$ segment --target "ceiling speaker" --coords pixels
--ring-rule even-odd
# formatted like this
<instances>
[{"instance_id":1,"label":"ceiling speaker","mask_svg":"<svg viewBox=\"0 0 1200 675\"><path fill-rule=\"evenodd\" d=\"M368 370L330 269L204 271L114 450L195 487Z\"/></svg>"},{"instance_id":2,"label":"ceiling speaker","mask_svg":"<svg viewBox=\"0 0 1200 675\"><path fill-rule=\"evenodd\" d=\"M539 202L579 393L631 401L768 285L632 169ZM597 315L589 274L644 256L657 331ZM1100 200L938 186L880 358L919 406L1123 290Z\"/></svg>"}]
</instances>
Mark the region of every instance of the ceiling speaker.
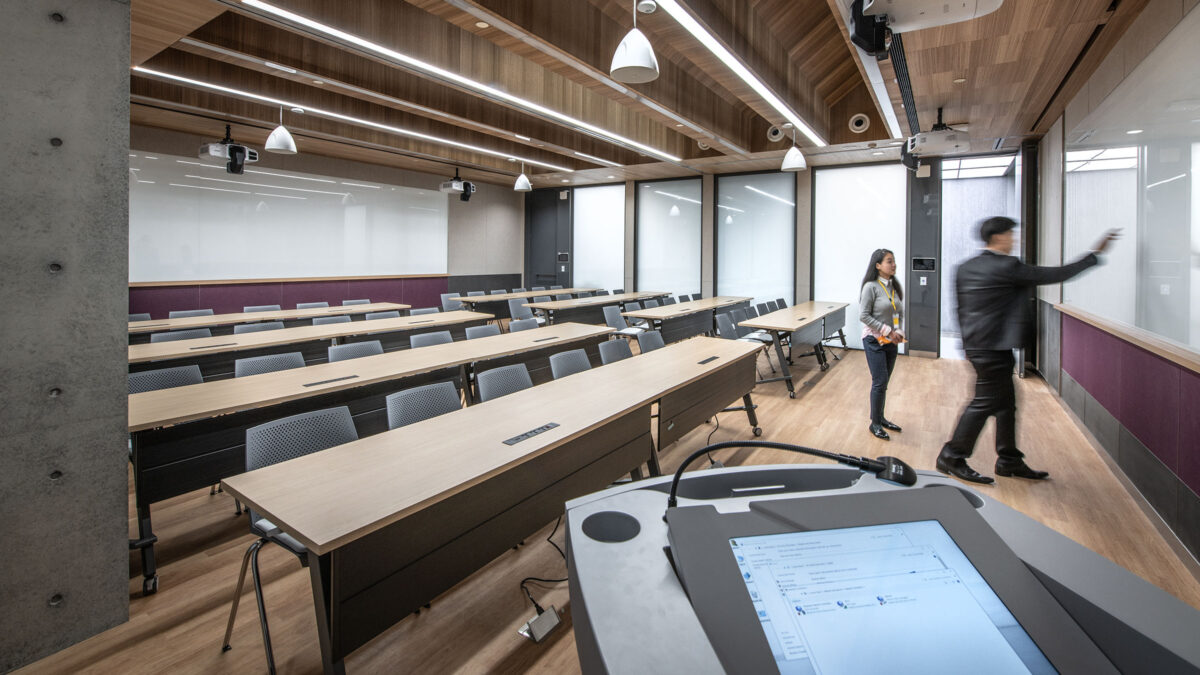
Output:
<instances>
[{"instance_id":1,"label":"ceiling speaker","mask_svg":"<svg viewBox=\"0 0 1200 675\"><path fill-rule=\"evenodd\" d=\"M772 125L768 130L767 135L768 140L772 142L777 142L784 139L784 131L776 126Z\"/></svg>"},{"instance_id":2,"label":"ceiling speaker","mask_svg":"<svg viewBox=\"0 0 1200 675\"><path fill-rule=\"evenodd\" d=\"M848 126L851 132L858 134L863 133L869 129L870 125L870 118L865 114L859 113L854 115L850 118Z\"/></svg>"},{"instance_id":3,"label":"ceiling speaker","mask_svg":"<svg viewBox=\"0 0 1200 675\"><path fill-rule=\"evenodd\" d=\"M697 140L697 144L700 150L706 150L710 149L710 145L702 140Z\"/></svg>"}]
</instances>

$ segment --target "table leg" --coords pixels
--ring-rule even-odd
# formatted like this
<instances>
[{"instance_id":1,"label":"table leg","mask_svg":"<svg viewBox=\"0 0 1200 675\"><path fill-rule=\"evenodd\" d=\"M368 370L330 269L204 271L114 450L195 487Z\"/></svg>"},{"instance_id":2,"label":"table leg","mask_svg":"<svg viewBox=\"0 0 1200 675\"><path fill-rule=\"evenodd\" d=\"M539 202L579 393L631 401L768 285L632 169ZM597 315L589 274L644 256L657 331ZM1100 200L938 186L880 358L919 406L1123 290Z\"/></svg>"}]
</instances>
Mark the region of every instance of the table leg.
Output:
<instances>
[{"instance_id":1,"label":"table leg","mask_svg":"<svg viewBox=\"0 0 1200 675\"><path fill-rule=\"evenodd\" d=\"M333 637L331 633L330 580L331 555L320 556L310 551L308 555L308 564L312 586L323 669L325 675L345 675L345 667L343 659L333 659Z\"/></svg>"},{"instance_id":2,"label":"table leg","mask_svg":"<svg viewBox=\"0 0 1200 675\"><path fill-rule=\"evenodd\" d=\"M149 504L143 504L139 502L136 507L138 521L139 539L129 541L129 549L140 549L141 560L143 573L143 595L150 595L157 592L158 582L154 552L154 545L158 538L153 534Z\"/></svg>"},{"instance_id":3,"label":"table leg","mask_svg":"<svg viewBox=\"0 0 1200 675\"><path fill-rule=\"evenodd\" d=\"M766 383L780 381L784 381L787 387L790 398L795 398L795 392L793 378L788 367L791 362L790 355L785 357L780 335L779 331L772 331L772 338L782 374L781 376L767 379L759 380L759 383Z\"/></svg>"}]
</instances>

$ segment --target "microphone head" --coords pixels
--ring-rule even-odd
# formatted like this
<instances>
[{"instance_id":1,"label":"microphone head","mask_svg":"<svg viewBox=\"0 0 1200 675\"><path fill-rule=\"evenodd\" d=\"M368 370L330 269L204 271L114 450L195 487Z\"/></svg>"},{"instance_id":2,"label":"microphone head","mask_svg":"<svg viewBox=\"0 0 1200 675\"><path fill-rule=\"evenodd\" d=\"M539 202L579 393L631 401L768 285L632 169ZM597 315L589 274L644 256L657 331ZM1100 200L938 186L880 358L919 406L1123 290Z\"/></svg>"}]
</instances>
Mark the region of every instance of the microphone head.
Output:
<instances>
[{"instance_id":1,"label":"microphone head","mask_svg":"<svg viewBox=\"0 0 1200 675\"><path fill-rule=\"evenodd\" d=\"M875 473L878 478L906 486L912 486L916 484L917 480L917 475L914 469L903 461L891 456L883 456L876 459L884 467Z\"/></svg>"}]
</instances>

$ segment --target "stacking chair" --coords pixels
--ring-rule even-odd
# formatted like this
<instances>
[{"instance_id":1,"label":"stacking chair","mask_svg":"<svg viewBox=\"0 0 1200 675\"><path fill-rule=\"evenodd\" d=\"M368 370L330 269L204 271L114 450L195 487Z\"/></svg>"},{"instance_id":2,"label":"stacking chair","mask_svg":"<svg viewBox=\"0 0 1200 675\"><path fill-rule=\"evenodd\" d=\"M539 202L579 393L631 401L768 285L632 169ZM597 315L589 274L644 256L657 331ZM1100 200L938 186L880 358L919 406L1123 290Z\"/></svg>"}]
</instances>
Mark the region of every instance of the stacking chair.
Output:
<instances>
[{"instance_id":1,"label":"stacking chair","mask_svg":"<svg viewBox=\"0 0 1200 675\"><path fill-rule=\"evenodd\" d=\"M305 309L326 308L330 307L328 302L309 302L307 303L297 303L296 309Z\"/></svg>"},{"instance_id":2,"label":"stacking chair","mask_svg":"<svg viewBox=\"0 0 1200 675\"><path fill-rule=\"evenodd\" d=\"M358 305L367 304L371 304L370 299L354 299L350 300L343 300L342 303L343 306Z\"/></svg>"},{"instance_id":3,"label":"stacking chair","mask_svg":"<svg viewBox=\"0 0 1200 675\"><path fill-rule=\"evenodd\" d=\"M622 315L619 307L611 305L602 308L606 323L608 327L615 329L615 335L622 337L631 339L643 333L646 329L641 327L630 326Z\"/></svg>"},{"instance_id":4,"label":"stacking chair","mask_svg":"<svg viewBox=\"0 0 1200 675\"><path fill-rule=\"evenodd\" d=\"M765 303L767 306L768 310L772 312L777 311L781 308L778 303L774 300L770 300Z\"/></svg>"},{"instance_id":5,"label":"stacking chair","mask_svg":"<svg viewBox=\"0 0 1200 675\"><path fill-rule=\"evenodd\" d=\"M545 291L546 289L545 287L541 286L535 286L530 288L531 291Z\"/></svg>"},{"instance_id":6,"label":"stacking chair","mask_svg":"<svg viewBox=\"0 0 1200 675\"><path fill-rule=\"evenodd\" d=\"M414 349L422 347L449 343L453 342L453 337L449 331L444 330L435 332L425 333L414 335L410 338L410 347Z\"/></svg>"},{"instance_id":7,"label":"stacking chair","mask_svg":"<svg viewBox=\"0 0 1200 675\"><path fill-rule=\"evenodd\" d=\"M463 303L458 300L452 300L449 298L458 297L462 294L456 293L440 293L442 310L447 312L452 311L463 309Z\"/></svg>"},{"instance_id":8,"label":"stacking chair","mask_svg":"<svg viewBox=\"0 0 1200 675\"><path fill-rule=\"evenodd\" d=\"M302 354L298 352L288 352L290 353L272 354L255 357L244 358L235 360L235 377L237 378L304 367L305 363Z\"/></svg>"},{"instance_id":9,"label":"stacking chair","mask_svg":"<svg viewBox=\"0 0 1200 675\"><path fill-rule=\"evenodd\" d=\"M151 343L175 341L198 338L204 338L212 336L210 328L200 328L198 329L180 330L151 334Z\"/></svg>"},{"instance_id":10,"label":"stacking chair","mask_svg":"<svg viewBox=\"0 0 1200 675\"><path fill-rule=\"evenodd\" d=\"M619 295L624 293L626 291L622 288L618 288L613 290L613 294L615 295Z\"/></svg>"},{"instance_id":11,"label":"stacking chair","mask_svg":"<svg viewBox=\"0 0 1200 675\"><path fill-rule=\"evenodd\" d=\"M351 413L346 406L299 414L247 429L245 446L246 470L250 471L354 441L358 439ZM231 649L230 640L244 583L247 565L251 566L265 653L269 672L274 674L275 668L258 564L258 553L265 544L274 543L297 556L302 566L308 566L307 547L250 509L250 531L258 537L249 547L243 558L221 652Z\"/></svg>"},{"instance_id":12,"label":"stacking chair","mask_svg":"<svg viewBox=\"0 0 1200 675\"><path fill-rule=\"evenodd\" d=\"M646 309L655 308L659 307L660 305L659 301L655 299L647 299L643 304Z\"/></svg>"},{"instance_id":13,"label":"stacking chair","mask_svg":"<svg viewBox=\"0 0 1200 675\"><path fill-rule=\"evenodd\" d=\"M776 370L770 360L770 349L773 344L774 340L769 332L762 330L756 330L738 325L748 319L748 313L743 308L736 308L727 313L739 340L757 342L763 346L763 354L766 358L773 374Z\"/></svg>"},{"instance_id":14,"label":"stacking chair","mask_svg":"<svg viewBox=\"0 0 1200 675\"><path fill-rule=\"evenodd\" d=\"M501 335L499 327L495 324L490 323L479 326L470 326L465 329L465 336L467 340L491 336Z\"/></svg>"},{"instance_id":15,"label":"stacking chair","mask_svg":"<svg viewBox=\"0 0 1200 675\"><path fill-rule=\"evenodd\" d=\"M533 299L533 303L551 302L554 299L549 296L535 296ZM547 316L543 312L543 310L537 310L537 318L541 319L544 322L548 320ZM531 308L525 308L528 309L533 309Z\"/></svg>"},{"instance_id":16,"label":"stacking chair","mask_svg":"<svg viewBox=\"0 0 1200 675\"><path fill-rule=\"evenodd\" d=\"M554 380L591 369L591 363L584 349L575 349L551 355L549 360Z\"/></svg>"},{"instance_id":17,"label":"stacking chair","mask_svg":"<svg viewBox=\"0 0 1200 675\"><path fill-rule=\"evenodd\" d=\"M533 387L526 365L519 363L479 372L476 378L476 384L480 401L483 402Z\"/></svg>"},{"instance_id":18,"label":"stacking chair","mask_svg":"<svg viewBox=\"0 0 1200 675\"><path fill-rule=\"evenodd\" d=\"M483 291L469 291L465 296L472 297L484 296L487 294Z\"/></svg>"},{"instance_id":19,"label":"stacking chair","mask_svg":"<svg viewBox=\"0 0 1200 675\"><path fill-rule=\"evenodd\" d=\"M525 330L535 329L539 326L537 317L525 319L516 319L509 322L509 332L519 332Z\"/></svg>"},{"instance_id":20,"label":"stacking chair","mask_svg":"<svg viewBox=\"0 0 1200 675\"><path fill-rule=\"evenodd\" d=\"M440 313L441 309L438 307L427 307L425 308L419 308L410 310L410 316L430 314L436 313Z\"/></svg>"},{"instance_id":21,"label":"stacking chair","mask_svg":"<svg viewBox=\"0 0 1200 675\"><path fill-rule=\"evenodd\" d=\"M756 318L760 315L753 305L747 304L744 310L748 318Z\"/></svg>"},{"instance_id":22,"label":"stacking chair","mask_svg":"<svg viewBox=\"0 0 1200 675\"><path fill-rule=\"evenodd\" d=\"M527 292L527 289L523 288L514 288L513 290L512 288L512 293L522 293Z\"/></svg>"},{"instance_id":23,"label":"stacking chair","mask_svg":"<svg viewBox=\"0 0 1200 675\"><path fill-rule=\"evenodd\" d=\"M545 323L545 318L535 316L530 308L525 305L527 301L523 299L511 299L507 301L511 319L516 320L527 320L531 319L535 320L538 325ZM510 332L512 327L510 322Z\"/></svg>"},{"instance_id":24,"label":"stacking chair","mask_svg":"<svg viewBox=\"0 0 1200 675\"><path fill-rule=\"evenodd\" d=\"M282 321L267 322L240 324L234 326L233 329L234 334L240 334L283 329L284 325Z\"/></svg>"},{"instance_id":25,"label":"stacking chair","mask_svg":"<svg viewBox=\"0 0 1200 675\"><path fill-rule=\"evenodd\" d=\"M777 305L779 309L783 309L787 307L787 306L786 302L784 298L777 298L776 301Z\"/></svg>"},{"instance_id":26,"label":"stacking chair","mask_svg":"<svg viewBox=\"0 0 1200 675\"><path fill-rule=\"evenodd\" d=\"M641 353L646 353L666 346L660 332L656 330L649 330L638 335L639 348Z\"/></svg>"},{"instance_id":27,"label":"stacking chair","mask_svg":"<svg viewBox=\"0 0 1200 675\"><path fill-rule=\"evenodd\" d=\"M352 317L345 315L337 315L339 316L318 317L314 317L312 321L312 325L321 325L343 323L347 323L352 321Z\"/></svg>"},{"instance_id":28,"label":"stacking chair","mask_svg":"<svg viewBox=\"0 0 1200 675\"><path fill-rule=\"evenodd\" d=\"M150 313L131 313L130 312L128 322L140 321L148 321L152 318Z\"/></svg>"},{"instance_id":29,"label":"stacking chair","mask_svg":"<svg viewBox=\"0 0 1200 675\"><path fill-rule=\"evenodd\" d=\"M203 379L199 366L192 363L192 365L182 366L132 373L128 373L128 394L134 394L202 383Z\"/></svg>"},{"instance_id":30,"label":"stacking chair","mask_svg":"<svg viewBox=\"0 0 1200 675\"><path fill-rule=\"evenodd\" d=\"M609 291L608 290L600 289L602 290L597 290L594 295L596 296L600 296L609 295Z\"/></svg>"},{"instance_id":31,"label":"stacking chair","mask_svg":"<svg viewBox=\"0 0 1200 675\"><path fill-rule=\"evenodd\" d=\"M203 316L210 316L214 315L214 311L211 309L198 309L194 310L177 310L169 311L168 318L170 319Z\"/></svg>"},{"instance_id":32,"label":"stacking chair","mask_svg":"<svg viewBox=\"0 0 1200 675\"><path fill-rule=\"evenodd\" d=\"M697 301L703 298L702 293L695 293L691 295L691 300L693 301Z\"/></svg>"},{"instance_id":33,"label":"stacking chair","mask_svg":"<svg viewBox=\"0 0 1200 675\"><path fill-rule=\"evenodd\" d=\"M376 355L380 355L384 353L380 340L368 340L328 346L327 357L329 363Z\"/></svg>"},{"instance_id":34,"label":"stacking chair","mask_svg":"<svg viewBox=\"0 0 1200 675\"><path fill-rule=\"evenodd\" d=\"M552 285L548 288L551 290L559 290L563 289L563 285Z\"/></svg>"},{"instance_id":35,"label":"stacking chair","mask_svg":"<svg viewBox=\"0 0 1200 675\"><path fill-rule=\"evenodd\" d=\"M678 296L678 301L681 303L688 302L692 299L687 295L686 294Z\"/></svg>"},{"instance_id":36,"label":"stacking chair","mask_svg":"<svg viewBox=\"0 0 1200 675\"><path fill-rule=\"evenodd\" d=\"M364 320L372 320L397 318L401 317L398 310L390 310L392 311L374 312L369 312L365 314Z\"/></svg>"},{"instance_id":37,"label":"stacking chair","mask_svg":"<svg viewBox=\"0 0 1200 675\"><path fill-rule=\"evenodd\" d=\"M760 316L771 312L770 306L765 302L757 304L757 311Z\"/></svg>"},{"instance_id":38,"label":"stacking chair","mask_svg":"<svg viewBox=\"0 0 1200 675\"><path fill-rule=\"evenodd\" d=\"M273 305L243 306L243 313L263 312L274 311L281 311L281 306L277 304Z\"/></svg>"},{"instance_id":39,"label":"stacking chair","mask_svg":"<svg viewBox=\"0 0 1200 675\"><path fill-rule=\"evenodd\" d=\"M633 301L624 304L624 311L631 312L642 310L642 306L639 302ZM650 326L648 322L644 320L635 320L630 324L634 327L644 330L649 330Z\"/></svg>"},{"instance_id":40,"label":"stacking chair","mask_svg":"<svg viewBox=\"0 0 1200 675\"><path fill-rule=\"evenodd\" d=\"M390 395L385 398L389 430L429 419L461 409L461 400L457 389L452 382L439 382L404 390Z\"/></svg>"},{"instance_id":41,"label":"stacking chair","mask_svg":"<svg viewBox=\"0 0 1200 675\"><path fill-rule=\"evenodd\" d=\"M600 357L603 365L629 358L633 355L628 341L624 340L612 340L600 343L599 348Z\"/></svg>"},{"instance_id":42,"label":"stacking chair","mask_svg":"<svg viewBox=\"0 0 1200 675\"><path fill-rule=\"evenodd\" d=\"M664 306L667 305L676 304L676 300L669 296L667 296L662 299L662 303Z\"/></svg>"},{"instance_id":43,"label":"stacking chair","mask_svg":"<svg viewBox=\"0 0 1200 675\"><path fill-rule=\"evenodd\" d=\"M493 295L506 294L509 292L505 289L494 289L496 290L491 290L489 293Z\"/></svg>"},{"instance_id":44,"label":"stacking chair","mask_svg":"<svg viewBox=\"0 0 1200 675\"><path fill-rule=\"evenodd\" d=\"M590 292L581 292L577 294L577 297L580 298L592 297L594 295Z\"/></svg>"},{"instance_id":45,"label":"stacking chair","mask_svg":"<svg viewBox=\"0 0 1200 675\"><path fill-rule=\"evenodd\" d=\"M573 299L571 294L555 294L554 299L558 301L569 300Z\"/></svg>"}]
</instances>

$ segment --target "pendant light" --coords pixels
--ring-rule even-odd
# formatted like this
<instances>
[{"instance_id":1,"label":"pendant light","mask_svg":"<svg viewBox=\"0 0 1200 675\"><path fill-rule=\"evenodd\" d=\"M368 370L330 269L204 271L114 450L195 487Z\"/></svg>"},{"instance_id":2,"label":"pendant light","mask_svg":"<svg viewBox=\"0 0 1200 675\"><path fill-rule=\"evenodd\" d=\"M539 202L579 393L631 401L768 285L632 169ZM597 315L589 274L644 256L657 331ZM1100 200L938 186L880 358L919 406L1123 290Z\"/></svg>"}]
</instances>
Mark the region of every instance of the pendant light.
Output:
<instances>
[{"instance_id":1,"label":"pendant light","mask_svg":"<svg viewBox=\"0 0 1200 675\"><path fill-rule=\"evenodd\" d=\"M283 109L281 105L280 110L280 125L274 129L269 136L264 147L267 152L290 155L297 154L297 147L293 138L289 131L283 124Z\"/></svg>"},{"instance_id":2,"label":"pendant light","mask_svg":"<svg viewBox=\"0 0 1200 675\"><path fill-rule=\"evenodd\" d=\"M796 172L807 169L807 164L804 156L795 143L795 130L793 127L793 145L786 153L781 166L782 171Z\"/></svg>"},{"instance_id":3,"label":"pendant light","mask_svg":"<svg viewBox=\"0 0 1200 675\"><path fill-rule=\"evenodd\" d=\"M681 212L677 204L673 204L669 210L669 216L675 217L676 216L680 216Z\"/></svg>"},{"instance_id":4,"label":"pendant light","mask_svg":"<svg viewBox=\"0 0 1200 675\"><path fill-rule=\"evenodd\" d=\"M610 69L610 76L620 82L634 84L650 82L659 77L659 67L654 51L647 38L636 26L637 4L635 0L633 16L633 28L624 38L616 49Z\"/></svg>"},{"instance_id":5,"label":"pendant light","mask_svg":"<svg viewBox=\"0 0 1200 675\"><path fill-rule=\"evenodd\" d=\"M522 161L521 166L521 173L517 178L514 185L514 191L524 192L528 192L532 190L531 183L524 171L524 166Z\"/></svg>"}]
</instances>

